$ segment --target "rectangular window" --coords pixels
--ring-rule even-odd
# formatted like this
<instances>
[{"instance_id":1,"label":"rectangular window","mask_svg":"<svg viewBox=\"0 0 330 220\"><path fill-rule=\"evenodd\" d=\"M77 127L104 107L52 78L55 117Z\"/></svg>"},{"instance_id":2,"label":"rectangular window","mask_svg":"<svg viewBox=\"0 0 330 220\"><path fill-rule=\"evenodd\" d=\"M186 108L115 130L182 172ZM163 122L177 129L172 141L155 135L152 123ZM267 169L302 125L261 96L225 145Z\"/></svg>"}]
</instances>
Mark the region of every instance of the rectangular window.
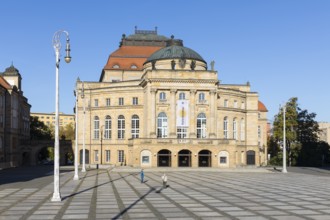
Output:
<instances>
[{"instance_id":1,"label":"rectangular window","mask_svg":"<svg viewBox=\"0 0 330 220\"><path fill-rule=\"evenodd\" d=\"M94 106L97 107L98 107L98 99L94 99Z\"/></svg>"},{"instance_id":2,"label":"rectangular window","mask_svg":"<svg viewBox=\"0 0 330 220\"><path fill-rule=\"evenodd\" d=\"M228 100L226 98L224 101L224 107L228 107Z\"/></svg>"},{"instance_id":3,"label":"rectangular window","mask_svg":"<svg viewBox=\"0 0 330 220\"><path fill-rule=\"evenodd\" d=\"M237 108L238 106L238 104L236 100L234 102L234 108Z\"/></svg>"},{"instance_id":4,"label":"rectangular window","mask_svg":"<svg viewBox=\"0 0 330 220\"><path fill-rule=\"evenodd\" d=\"M124 105L124 98L120 97L122 98L119 98L119 105L122 105L120 106Z\"/></svg>"},{"instance_id":5,"label":"rectangular window","mask_svg":"<svg viewBox=\"0 0 330 220\"><path fill-rule=\"evenodd\" d=\"M179 139L183 139L187 137L187 127L177 127L177 138Z\"/></svg>"},{"instance_id":6,"label":"rectangular window","mask_svg":"<svg viewBox=\"0 0 330 220\"><path fill-rule=\"evenodd\" d=\"M110 150L106 150L105 153L106 151L106 159L105 157L106 162L110 162Z\"/></svg>"},{"instance_id":7,"label":"rectangular window","mask_svg":"<svg viewBox=\"0 0 330 220\"><path fill-rule=\"evenodd\" d=\"M99 160L99 151L98 150L94 150L94 158L95 162L98 162Z\"/></svg>"},{"instance_id":8,"label":"rectangular window","mask_svg":"<svg viewBox=\"0 0 330 220\"><path fill-rule=\"evenodd\" d=\"M124 150L118 150L118 162L124 162Z\"/></svg>"},{"instance_id":9,"label":"rectangular window","mask_svg":"<svg viewBox=\"0 0 330 220\"><path fill-rule=\"evenodd\" d=\"M133 105L138 105L138 97L133 97Z\"/></svg>"},{"instance_id":10,"label":"rectangular window","mask_svg":"<svg viewBox=\"0 0 330 220\"><path fill-rule=\"evenodd\" d=\"M110 98L106 98L106 106L110 106L111 105L111 101Z\"/></svg>"},{"instance_id":11,"label":"rectangular window","mask_svg":"<svg viewBox=\"0 0 330 220\"><path fill-rule=\"evenodd\" d=\"M258 137L260 140L261 136L261 128L262 127L258 126Z\"/></svg>"},{"instance_id":12,"label":"rectangular window","mask_svg":"<svg viewBox=\"0 0 330 220\"><path fill-rule=\"evenodd\" d=\"M148 164L149 162L149 156L142 156L142 163L144 164Z\"/></svg>"},{"instance_id":13,"label":"rectangular window","mask_svg":"<svg viewBox=\"0 0 330 220\"><path fill-rule=\"evenodd\" d=\"M227 162L227 157L222 157L221 155L220 160L220 164L226 164Z\"/></svg>"}]
</instances>

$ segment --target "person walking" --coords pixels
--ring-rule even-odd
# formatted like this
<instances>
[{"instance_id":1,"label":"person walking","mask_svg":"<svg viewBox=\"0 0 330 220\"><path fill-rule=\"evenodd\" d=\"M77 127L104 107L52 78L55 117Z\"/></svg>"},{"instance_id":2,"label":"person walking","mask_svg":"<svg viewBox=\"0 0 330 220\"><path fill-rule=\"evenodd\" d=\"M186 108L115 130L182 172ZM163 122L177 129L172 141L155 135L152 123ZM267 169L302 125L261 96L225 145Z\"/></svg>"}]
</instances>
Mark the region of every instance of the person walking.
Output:
<instances>
[{"instance_id":1,"label":"person walking","mask_svg":"<svg viewBox=\"0 0 330 220\"><path fill-rule=\"evenodd\" d=\"M144 183L144 172L142 168L140 174L141 183Z\"/></svg>"},{"instance_id":2,"label":"person walking","mask_svg":"<svg viewBox=\"0 0 330 220\"><path fill-rule=\"evenodd\" d=\"M167 186L167 177L165 173L164 173L162 177L163 184L163 188L166 188Z\"/></svg>"}]
</instances>

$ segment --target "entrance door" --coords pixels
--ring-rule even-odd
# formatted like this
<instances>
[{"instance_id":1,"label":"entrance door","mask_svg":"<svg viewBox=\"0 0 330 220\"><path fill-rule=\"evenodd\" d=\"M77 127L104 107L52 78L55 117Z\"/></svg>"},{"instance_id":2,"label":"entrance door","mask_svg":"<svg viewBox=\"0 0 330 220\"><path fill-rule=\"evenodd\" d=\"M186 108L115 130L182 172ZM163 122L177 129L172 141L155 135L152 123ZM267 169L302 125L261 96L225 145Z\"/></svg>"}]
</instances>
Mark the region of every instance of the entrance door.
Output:
<instances>
[{"instance_id":1,"label":"entrance door","mask_svg":"<svg viewBox=\"0 0 330 220\"><path fill-rule=\"evenodd\" d=\"M249 150L251 151L247 151L247 165L255 165L255 151Z\"/></svg>"},{"instance_id":2,"label":"entrance door","mask_svg":"<svg viewBox=\"0 0 330 220\"><path fill-rule=\"evenodd\" d=\"M211 167L211 152L208 150L204 150L200 151L198 155L198 159L199 167Z\"/></svg>"},{"instance_id":3,"label":"entrance door","mask_svg":"<svg viewBox=\"0 0 330 220\"><path fill-rule=\"evenodd\" d=\"M178 166L181 167L191 167L191 151L187 150L181 150L178 154Z\"/></svg>"},{"instance_id":4,"label":"entrance door","mask_svg":"<svg viewBox=\"0 0 330 220\"><path fill-rule=\"evenodd\" d=\"M171 167L171 151L165 149L158 151L158 167Z\"/></svg>"}]
</instances>

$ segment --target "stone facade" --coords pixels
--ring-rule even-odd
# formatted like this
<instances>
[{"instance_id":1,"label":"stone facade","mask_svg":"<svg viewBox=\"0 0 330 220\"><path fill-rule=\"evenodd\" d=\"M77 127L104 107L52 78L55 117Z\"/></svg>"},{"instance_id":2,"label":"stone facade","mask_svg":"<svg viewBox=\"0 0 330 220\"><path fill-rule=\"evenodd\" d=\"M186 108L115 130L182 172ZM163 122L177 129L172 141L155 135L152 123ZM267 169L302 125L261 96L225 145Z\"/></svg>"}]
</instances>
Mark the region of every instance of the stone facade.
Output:
<instances>
[{"instance_id":1,"label":"stone facade","mask_svg":"<svg viewBox=\"0 0 330 220\"><path fill-rule=\"evenodd\" d=\"M161 37L157 38L157 33L139 31L128 37L131 42L135 40L134 47L125 45L125 38L123 38L119 49L110 55L106 66L103 70L99 82L87 82L77 81L78 125L78 143L80 154L80 164L81 158L84 141L87 156L86 163L93 164L127 165L137 167L158 167L162 166L175 167L234 167L251 165L255 166L267 164L267 150L266 146L267 134L266 107L258 100L258 93L252 91L249 83L242 85L233 85L223 84L219 81L217 71L207 69L207 64L196 52L183 46L182 41ZM138 65L132 69L132 64L136 65L135 57L140 58L136 51L142 51L146 44L148 34L165 42L164 46L156 52L152 51L146 57L142 67ZM115 63L110 60L119 58L115 55L121 50L128 52L121 54L123 60ZM109 63L113 63L113 68L109 67ZM121 61L125 64L122 68Z\"/></svg>"},{"instance_id":2,"label":"stone facade","mask_svg":"<svg viewBox=\"0 0 330 220\"><path fill-rule=\"evenodd\" d=\"M30 110L31 106L28 102L26 97L23 96L23 92L21 86L21 76L18 70L12 65L4 71L6 72L0 73L0 168L5 168L19 166L26 163L29 159L30 147L23 144L30 139Z\"/></svg>"},{"instance_id":3,"label":"stone facade","mask_svg":"<svg viewBox=\"0 0 330 220\"><path fill-rule=\"evenodd\" d=\"M35 112L30 114L32 115L30 116L37 117L39 121L42 121L45 125L50 126L52 125L55 126L55 113L37 113ZM75 125L75 115L73 114L67 114L60 112L59 115L59 125L60 127L64 127L69 124L71 124L73 127L74 129Z\"/></svg>"},{"instance_id":4,"label":"stone facade","mask_svg":"<svg viewBox=\"0 0 330 220\"><path fill-rule=\"evenodd\" d=\"M326 122L321 122L317 123L319 124L319 128L321 131L319 134L319 138L320 140L328 143L329 145L330 143L330 123Z\"/></svg>"}]
</instances>

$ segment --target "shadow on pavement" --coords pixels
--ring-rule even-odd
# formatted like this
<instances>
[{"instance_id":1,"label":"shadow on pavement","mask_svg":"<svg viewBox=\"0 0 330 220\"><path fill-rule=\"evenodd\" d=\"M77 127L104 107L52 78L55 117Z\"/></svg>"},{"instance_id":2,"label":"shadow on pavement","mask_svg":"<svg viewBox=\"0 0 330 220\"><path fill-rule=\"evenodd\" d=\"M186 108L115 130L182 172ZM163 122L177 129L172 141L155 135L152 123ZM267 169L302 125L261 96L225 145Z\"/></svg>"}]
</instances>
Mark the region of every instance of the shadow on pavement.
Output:
<instances>
[{"instance_id":1,"label":"shadow on pavement","mask_svg":"<svg viewBox=\"0 0 330 220\"><path fill-rule=\"evenodd\" d=\"M54 166L45 165L41 165L39 166L28 166L22 167L10 168L2 170L0 170L0 185L7 184L22 182L27 182L37 178L45 177L53 175ZM61 173L68 172L72 171L70 170L61 170Z\"/></svg>"}]
</instances>

